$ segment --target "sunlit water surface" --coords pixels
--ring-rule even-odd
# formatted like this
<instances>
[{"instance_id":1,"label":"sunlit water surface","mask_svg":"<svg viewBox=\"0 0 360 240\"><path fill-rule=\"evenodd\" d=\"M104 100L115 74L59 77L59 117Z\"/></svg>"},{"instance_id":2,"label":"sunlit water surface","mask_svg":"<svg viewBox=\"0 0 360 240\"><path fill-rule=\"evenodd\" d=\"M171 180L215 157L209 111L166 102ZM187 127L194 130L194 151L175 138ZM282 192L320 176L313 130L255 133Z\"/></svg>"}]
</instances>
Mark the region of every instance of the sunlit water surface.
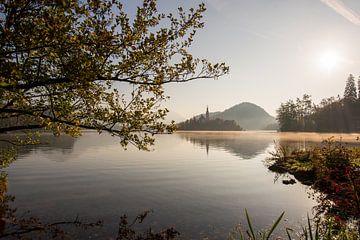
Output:
<instances>
[{"instance_id":1,"label":"sunlit water surface","mask_svg":"<svg viewBox=\"0 0 360 240\"><path fill-rule=\"evenodd\" d=\"M25 214L38 217L45 221L73 220L77 216L89 221L104 220L104 227L88 232L96 239L110 239L116 236L119 217L126 213L131 220L138 214L150 209L154 211L139 228L150 226L156 229L175 227L181 234L181 239L224 239L238 223L245 224L244 208L248 209L258 231L270 224L285 210L285 220L280 228L297 226L304 223L307 213L311 214L312 208L317 202L308 197L307 188L299 183L292 185L283 185L281 179L274 182L275 174L266 169L264 161L274 149L274 142L288 143L301 147L320 142L333 135L307 134L281 134L269 132L232 132L228 133L184 132L171 135L158 136L154 150L150 152L141 152L131 147L125 152L115 139L105 134L99 135L92 132L88 132L76 140L69 137L55 138L47 134L41 137L47 144L23 150L18 160L8 169L9 177L9 194L15 196L14 206L18 208L18 214ZM343 135L341 141L354 141L357 135Z\"/></svg>"}]
</instances>

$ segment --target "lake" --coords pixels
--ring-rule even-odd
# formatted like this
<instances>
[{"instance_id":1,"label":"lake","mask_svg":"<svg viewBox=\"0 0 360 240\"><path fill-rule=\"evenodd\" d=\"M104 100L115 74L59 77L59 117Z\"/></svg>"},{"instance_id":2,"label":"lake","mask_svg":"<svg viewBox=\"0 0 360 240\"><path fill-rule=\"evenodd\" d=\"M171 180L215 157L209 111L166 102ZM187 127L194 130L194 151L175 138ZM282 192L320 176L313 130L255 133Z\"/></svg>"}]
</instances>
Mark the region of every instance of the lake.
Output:
<instances>
[{"instance_id":1,"label":"lake","mask_svg":"<svg viewBox=\"0 0 360 240\"><path fill-rule=\"evenodd\" d=\"M19 215L35 216L50 222L74 219L78 216L89 221L104 220L103 228L88 231L94 239L109 239L116 236L119 217L126 213L131 220L138 214L150 209L154 210L139 228L151 226L157 229L173 227L180 232L181 239L224 239L238 223L245 224L244 208L249 211L255 226L259 230L269 225L285 210L285 220L279 228L299 226L305 223L307 213L311 214L312 208L317 203L308 194L309 188L297 182L293 185L284 185L281 178L276 181L275 175L266 168L264 161L274 149L275 143L285 143L300 147L317 144L335 134L283 134L272 132L181 132L171 135L161 135L156 137L156 144L151 152L143 152L130 147L125 152L115 138L108 135L86 132L82 137L75 139L65 136L56 138L49 135L42 135L42 141L48 143L33 147L28 147L22 150L18 159L7 169L9 185L8 193L16 197L12 205L16 207ZM355 140L357 135L348 134L340 136L342 141L357 144Z\"/></svg>"}]
</instances>

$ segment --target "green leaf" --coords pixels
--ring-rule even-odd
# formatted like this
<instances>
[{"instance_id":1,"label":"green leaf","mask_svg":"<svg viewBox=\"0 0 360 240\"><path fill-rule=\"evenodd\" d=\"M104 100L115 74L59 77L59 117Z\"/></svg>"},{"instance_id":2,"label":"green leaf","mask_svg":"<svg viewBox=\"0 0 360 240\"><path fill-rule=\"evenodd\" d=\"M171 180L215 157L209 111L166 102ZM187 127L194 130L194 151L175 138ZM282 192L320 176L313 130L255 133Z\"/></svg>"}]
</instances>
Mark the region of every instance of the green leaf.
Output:
<instances>
[{"instance_id":1,"label":"green leaf","mask_svg":"<svg viewBox=\"0 0 360 240\"><path fill-rule=\"evenodd\" d=\"M250 230L251 235L250 237L254 240L256 239L253 229L250 217L249 216L247 209L245 209L246 216L248 225Z\"/></svg>"},{"instance_id":2,"label":"green leaf","mask_svg":"<svg viewBox=\"0 0 360 240\"><path fill-rule=\"evenodd\" d=\"M271 235L278 225L283 217L285 213L286 212L282 212L282 213L275 222L271 228L268 234L267 235L266 239L269 239Z\"/></svg>"}]
</instances>

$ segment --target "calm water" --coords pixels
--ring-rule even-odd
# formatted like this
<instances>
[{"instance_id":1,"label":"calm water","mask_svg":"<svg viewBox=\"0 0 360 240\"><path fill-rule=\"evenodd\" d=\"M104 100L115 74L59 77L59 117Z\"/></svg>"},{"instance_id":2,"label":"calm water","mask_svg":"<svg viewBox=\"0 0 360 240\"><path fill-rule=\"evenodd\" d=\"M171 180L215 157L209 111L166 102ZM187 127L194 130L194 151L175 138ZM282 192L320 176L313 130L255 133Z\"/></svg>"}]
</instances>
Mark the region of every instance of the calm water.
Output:
<instances>
[{"instance_id":1,"label":"calm water","mask_svg":"<svg viewBox=\"0 0 360 240\"><path fill-rule=\"evenodd\" d=\"M303 223L307 213L311 213L312 208L316 203L308 197L307 188L299 183L288 186L282 184L281 180L274 182L275 174L268 171L263 162L274 148L274 141L290 143L302 147L320 141L332 135L304 134L281 134L266 132L220 133L179 133L172 135L158 136L155 149L150 152L141 152L131 147L125 152L113 137L89 132L77 139L66 137L54 138L50 136L41 137L47 144L23 150L19 159L8 169L9 177L9 194L14 195L16 199L13 205L17 207L19 214L27 213L47 221L72 220L78 215L90 221L104 220L104 227L97 229L94 238L105 239L115 236L119 217L125 213L131 218L151 208L155 212L147 218L146 223L158 229L174 227L180 232L183 239L200 239L205 236L214 239L223 239L237 223L245 223L244 208L248 209L258 229L264 228L274 220L282 211L286 211L286 220L282 226L292 226ZM344 135L342 141L355 141L356 135Z\"/></svg>"}]
</instances>

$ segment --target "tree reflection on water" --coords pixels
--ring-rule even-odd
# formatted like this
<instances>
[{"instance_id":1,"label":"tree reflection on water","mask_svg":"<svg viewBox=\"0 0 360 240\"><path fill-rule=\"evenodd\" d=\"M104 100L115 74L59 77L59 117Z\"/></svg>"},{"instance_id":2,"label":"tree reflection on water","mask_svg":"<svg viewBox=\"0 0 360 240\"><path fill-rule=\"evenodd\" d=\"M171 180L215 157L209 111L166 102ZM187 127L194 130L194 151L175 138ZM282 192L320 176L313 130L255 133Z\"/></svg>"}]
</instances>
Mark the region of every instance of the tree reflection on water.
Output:
<instances>
[{"instance_id":1,"label":"tree reflection on water","mask_svg":"<svg viewBox=\"0 0 360 240\"><path fill-rule=\"evenodd\" d=\"M211 149L219 149L227 151L232 154L242 159L250 159L254 158L260 154L264 153L266 150L273 142L272 138L268 138L258 137L257 135L239 134L224 133L224 134L219 133L214 133L206 132L202 133L198 132L182 132L178 134L182 138L194 144L205 148L208 155Z\"/></svg>"}]
</instances>

